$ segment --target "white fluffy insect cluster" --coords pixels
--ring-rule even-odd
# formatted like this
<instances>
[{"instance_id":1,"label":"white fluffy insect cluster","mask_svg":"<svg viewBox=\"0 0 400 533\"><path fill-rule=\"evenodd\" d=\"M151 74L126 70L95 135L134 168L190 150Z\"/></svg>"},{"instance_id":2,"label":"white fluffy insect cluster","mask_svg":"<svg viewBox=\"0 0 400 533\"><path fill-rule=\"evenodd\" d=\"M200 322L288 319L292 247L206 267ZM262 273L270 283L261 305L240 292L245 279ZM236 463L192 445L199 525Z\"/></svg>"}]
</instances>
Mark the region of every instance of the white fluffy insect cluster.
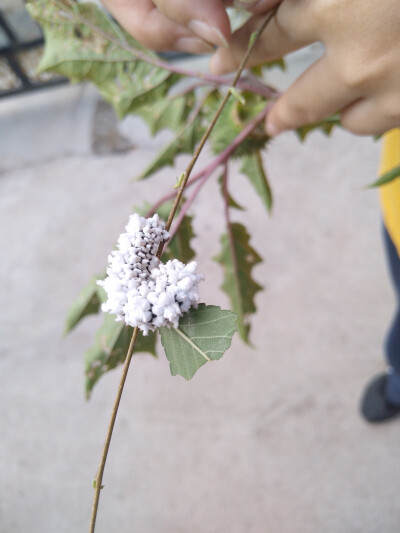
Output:
<instances>
[{"instance_id":1,"label":"white fluffy insect cluster","mask_svg":"<svg viewBox=\"0 0 400 533\"><path fill-rule=\"evenodd\" d=\"M169 234L165 229L165 223L159 219L157 214L147 219L136 214L130 216L125 232L120 235L117 244L117 250L111 252L108 259L107 278L96 282L105 289L108 299L102 306L102 310L117 315L117 322L122 320L129 325L141 329L145 335L161 326L178 327L179 318L193 306L197 307L199 300L197 284L205 278L196 272L197 262L192 262L186 265L176 259L171 260L164 264L157 258L156 254L160 244L168 240Z\"/></svg>"}]
</instances>

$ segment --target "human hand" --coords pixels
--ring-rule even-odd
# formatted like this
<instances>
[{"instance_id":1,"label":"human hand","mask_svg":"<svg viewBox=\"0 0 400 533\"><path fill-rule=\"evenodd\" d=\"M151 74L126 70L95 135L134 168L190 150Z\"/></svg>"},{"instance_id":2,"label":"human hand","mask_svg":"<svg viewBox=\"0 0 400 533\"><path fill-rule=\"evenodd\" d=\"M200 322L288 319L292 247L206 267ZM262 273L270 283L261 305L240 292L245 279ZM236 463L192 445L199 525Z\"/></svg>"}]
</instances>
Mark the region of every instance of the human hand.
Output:
<instances>
[{"instance_id":1,"label":"human hand","mask_svg":"<svg viewBox=\"0 0 400 533\"><path fill-rule=\"evenodd\" d=\"M141 43L148 48L158 51L165 51L176 50L197 53L214 52L214 46L227 46L227 42L231 36L230 24L225 8L233 3L231 0L102 0L102 2L123 27ZM265 13L281 0L260 0L255 3L250 0L237 0L236 5L248 6L253 13Z\"/></svg>"},{"instance_id":2,"label":"human hand","mask_svg":"<svg viewBox=\"0 0 400 533\"><path fill-rule=\"evenodd\" d=\"M318 121L340 110L342 127L357 134L379 134L400 125L400 40L398 36L400 25L400 7L397 0L383 0L378 4L372 0L284 0L276 15L264 32L249 61L250 67L279 57L317 41L324 43L326 53L310 67L282 96L272 108L268 116L267 131L272 135ZM231 4L229 0L102 0L105 5L126 30L145 46L157 50L182 50L198 54L213 50L211 44L220 47L212 59L211 68L214 73L221 74L235 69L246 51L251 33L259 27L264 14L280 0L241 1L255 15L232 36L225 7Z\"/></svg>"},{"instance_id":3,"label":"human hand","mask_svg":"<svg viewBox=\"0 0 400 533\"><path fill-rule=\"evenodd\" d=\"M342 127L357 134L380 134L400 125L400 5L398 0L383 0L378 3L373 0L284 0L274 18L264 32L249 61L250 66L275 59L319 40L325 47L324 55L302 74L298 80L282 95L270 111L267 121L267 131L272 135L321 120L333 113L340 111ZM251 33L259 27L262 17L254 16L245 26L237 31L228 42L229 47L219 49L212 59L211 66L212 71L219 74L233 70L237 67L246 50Z\"/></svg>"}]
</instances>

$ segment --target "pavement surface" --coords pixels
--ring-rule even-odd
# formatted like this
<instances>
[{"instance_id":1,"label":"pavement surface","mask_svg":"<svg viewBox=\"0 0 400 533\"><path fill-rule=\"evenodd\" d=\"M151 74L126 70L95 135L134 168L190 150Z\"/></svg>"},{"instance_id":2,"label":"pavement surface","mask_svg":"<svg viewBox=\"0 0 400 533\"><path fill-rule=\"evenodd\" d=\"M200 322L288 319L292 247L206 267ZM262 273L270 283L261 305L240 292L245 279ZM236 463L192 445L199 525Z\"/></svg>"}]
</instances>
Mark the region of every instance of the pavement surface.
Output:
<instances>
[{"instance_id":1,"label":"pavement surface","mask_svg":"<svg viewBox=\"0 0 400 533\"><path fill-rule=\"evenodd\" d=\"M384 368L382 342L395 306L381 246L381 226L377 193L362 188L376 177L380 143L337 130L330 140L317 131L302 145L291 132L276 139L264 155L275 197L274 215L267 217L263 206L233 165L232 192L249 210L233 216L247 225L254 246L266 260L254 270L255 279L266 288L256 298L258 313L253 320L252 349L235 338L231 349L220 361L203 367L190 383L170 375L167 359L141 355L134 357L121 404L106 470L96 532L101 533L395 533L400 528L400 420L376 427L363 422L358 413L358 400L366 380ZM87 531L92 497L92 479L95 475L121 368L101 378L89 403L84 400L83 353L90 344L101 317L88 317L70 336L63 337L63 322L68 307L91 274L100 271L133 206L169 190L188 158L179 158L176 170L166 169L150 180L134 183L133 179L167 139L164 133L152 140L141 121L128 117L119 126L91 87L75 85L0 102L0 117L1 336L0 357L0 533L74 533ZM195 204L195 248L206 280L202 288L203 301L228 307L227 297L219 290L222 272L210 258L218 253L223 217L217 186L210 182ZM290 62L289 79L303 67L303 55Z\"/></svg>"}]
</instances>

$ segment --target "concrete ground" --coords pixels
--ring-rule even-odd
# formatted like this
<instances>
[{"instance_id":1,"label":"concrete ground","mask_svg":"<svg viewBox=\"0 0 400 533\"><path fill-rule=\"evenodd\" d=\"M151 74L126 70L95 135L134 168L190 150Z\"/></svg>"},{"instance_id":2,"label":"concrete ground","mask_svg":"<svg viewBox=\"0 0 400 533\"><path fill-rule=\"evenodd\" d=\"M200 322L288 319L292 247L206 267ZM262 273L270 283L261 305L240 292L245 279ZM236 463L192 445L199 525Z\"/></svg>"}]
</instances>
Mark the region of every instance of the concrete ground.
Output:
<instances>
[{"instance_id":1,"label":"concrete ground","mask_svg":"<svg viewBox=\"0 0 400 533\"><path fill-rule=\"evenodd\" d=\"M337 130L330 140L317 131L302 145L291 132L276 139L265 156L275 196L274 214L268 218L259 200L235 169L232 178L233 195L251 209L234 217L247 223L255 247L266 260L253 273L266 290L257 295L258 314L253 319L252 337L254 350L235 338L231 350L220 361L203 367L190 383L170 375L167 360L140 354L133 359L106 468L97 533L395 533L400 525L400 421L376 427L366 424L357 414L359 395L367 379L383 369L382 341L394 307L380 240L380 218L376 191L362 190L376 175L380 144ZM164 170L151 180L135 183L131 180L165 142L164 133L151 141L141 122L131 118L102 131L102 108L92 87L66 87L0 102L0 181L1 267L0 428L0 533L74 533L87 531L92 497L92 485L121 369L102 378L89 402L85 402L82 353L91 343L100 317L87 318L70 336L63 338L63 322L68 307L91 274L100 271L133 206L168 190L188 158L180 157L176 171ZM227 297L219 290L221 271L210 258L218 253L223 221L222 208L216 186L209 183L195 206L196 251L207 281L202 286L203 301L228 307Z\"/></svg>"}]
</instances>

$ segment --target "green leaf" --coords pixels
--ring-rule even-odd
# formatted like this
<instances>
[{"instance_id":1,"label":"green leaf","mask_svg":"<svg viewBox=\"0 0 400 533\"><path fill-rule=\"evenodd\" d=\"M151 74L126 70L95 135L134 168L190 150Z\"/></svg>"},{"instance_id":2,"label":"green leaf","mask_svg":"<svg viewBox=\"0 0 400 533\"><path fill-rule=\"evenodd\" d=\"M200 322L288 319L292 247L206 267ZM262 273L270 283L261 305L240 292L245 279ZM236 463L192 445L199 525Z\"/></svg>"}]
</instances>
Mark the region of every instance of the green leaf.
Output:
<instances>
[{"instance_id":1,"label":"green leaf","mask_svg":"<svg viewBox=\"0 0 400 533\"><path fill-rule=\"evenodd\" d=\"M237 203L235 199L228 193L228 206L235 209L243 211L245 210L241 205ZM220 186L221 193L223 196L223 180L222 175L218 180L218 182Z\"/></svg>"},{"instance_id":2,"label":"green leaf","mask_svg":"<svg viewBox=\"0 0 400 533\"><path fill-rule=\"evenodd\" d=\"M232 337L236 329L236 315L230 311L222 310L216 306L208 306L204 304L200 304L197 309L192 309L181 318L177 329L171 329L164 327L160 328L160 338L170 365L172 375L181 375L187 380L191 379L198 369L208 362L220 359L230 345Z\"/></svg>"},{"instance_id":3,"label":"green leaf","mask_svg":"<svg viewBox=\"0 0 400 533\"><path fill-rule=\"evenodd\" d=\"M177 155L185 153L192 154L197 144L200 140L205 130L205 128L202 123L202 119L199 114L195 119L188 124L175 138L172 142L167 145L148 166L137 179L143 179L149 177L157 171L166 166L172 166Z\"/></svg>"},{"instance_id":4,"label":"green leaf","mask_svg":"<svg viewBox=\"0 0 400 533\"><path fill-rule=\"evenodd\" d=\"M140 115L147 123L149 125L151 134L154 135L163 129L169 129L176 131L183 126L186 119L194 103L195 99L193 92L192 92L185 95L173 98L165 98L148 105L138 108L136 114Z\"/></svg>"},{"instance_id":5,"label":"green leaf","mask_svg":"<svg viewBox=\"0 0 400 533\"><path fill-rule=\"evenodd\" d=\"M131 51L123 48L119 43L130 46L131 50L140 52L152 60L157 56L145 49L95 5L90 3L65 3L53 0L32 0L28 6L30 14L39 22L43 29L46 43L43 57L39 66L40 71L50 70L68 78L73 82L90 81L95 84L104 98L114 106L119 116L122 117L141 106L164 98L170 87L179 80L179 76L141 60L134 56ZM112 40L106 36L111 35Z\"/></svg>"},{"instance_id":6,"label":"green leaf","mask_svg":"<svg viewBox=\"0 0 400 533\"><path fill-rule=\"evenodd\" d=\"M366 187L367 188L371 188L380 187L388 184L400 177L400 166L398 166L385 173L377 180L371 184Z\"/></svg>"},{"instance_id":7,"label":"green leaf","mask_svg":"<svg viewBox=\"0 0 400 533\"><path fill-rule=\"evenodd\" d=\"M238 210L244 211L245 209L235 201L233 197L228 193L228 207L234 208Z\"/></svg>"},{"instance_id":8,"label":"green leaf","mask_svg":"<svg viewBox=\"0 0 400 533\"><path fill-rule=\"evenodd\" d=\"M70 308L67 314L65 328L65 333L69 333L86 315L99 313L101 304L105 301L106 297L104 290L96 283L97 279L101 279L102 275L98 277L92 277L85 287L82 289L77 298Z\"/></svg>"},{"instance_id":9,"label":"green leaf","mask_svg":"<svg viewBox=\"0 0 400 533\"><path fill-rule=\"evenodd\" d=\"M164 250L162 257L163 262L176 258L184 263L187 263L194 259L196 254L191 245L191 241L195 236L192 226L193 216L185 215L177 231ZM167 220L172 207L172 202L168 202L159 208L157 212L161 219ZM177 213L179 215L179 209Z\"/></svg>"},{"instance_id":10,"label":"green leaf","mask_svg":"<svg viewBox=\"0 0 400 533\"><path fill-rule=\"evenodd\" d=\"M297 129L296 132L299 137L301 141L304 141L308 134L312 131L319 129L328 136L330 135L334 127L340 125L340 115L336 114L322 121L313 124L307 125Z\"/></svg>"},{"instance_id":11,"label":"green leaf","mask_svg":"<svg viewBox=\"0 0 400 533\"><path fill-rule=\"evenodd\" d=\"M184 263L190 262L196 256L195 252L192 248L190 243L191 239L195 237L192 227L193 216L185 215L176 233L168 244L165 253L165 260L174 259L174 258L178 259ZM164 254L163 259L164 261Z\"/></svg>"},{"instance_id":12,"label":"green leaf","mask_svg":"<svg viewBox=\"0 0 400 533\"><path fill-rule=\"evenodd\" d=\"M249 245L249 236L244 226L238 223L234 223L230 225L230 233L222 235L221 240L222 250L220 255L214 259L224 267L224 281L222 287L230 299L233 310L237 316L238 333L245 342L249 342L249 336L250 326L248 320L250 314L255 312L254 295L263 288L252 279L252 268L258 263L262 262L261 258L255 250Z\"/></svg>"},{"instance_id":13,"label":"green leaf","mask_svg":"<svg viewBox=\"0 0 400 533\"><path fill-rule=\"evenodd\" d=\"M86 351L85 356L86 392L87 399L90 397L93 387L103 374L113 369L124 362L133 332L133 328L127 326L122 322L115 322L115 316L106 313L104 316L104 322L98 330L96 334L94 345ZM136 343L134 352L147 352L156 356L155 344L156 340L156 334L150 331L148 336L139 335Z\"/></svg>"},{"instance_id":14,"label":"green leaf","mask_svg":"<svg viewBox=\"0 0 400 533\"><path fill-rule=\"evenodd\" d=\"M249 121L257 115L265 105L265 101L257 96L247 92L242 93L247 101L245 107L237 100L232 99L227 103L218 120L210 136L210 142L214 153L218 154L228 147L241 132ZM264 147L269 139L265 132L263 125L259 124L253 131L235 150L233 157L239 157L250 154ZM210 103L208 111L208 119L210 120L216 112L217 106L217 101Z\"/></svg>"},{"instance_id":15,"label":"green leaf","mask_svg":"<svg viewBox=\"0 0 400 533\"><path fill-rule=\"evenodd\" d=\"M272 207L272 193L264 168L260 152L254 152L256 153L242 157L242 165L239 171L247 177L261 199L267 210L270 214Z\"/></svg>"},{"instance_id":16,"label":"green leaf","mask_svg":"<svg viewBox=\"0 0 400 533\"><path fill-rule=\"evenodd\" d=\"M264 69L270 69L274 67L276 67L283 71L287 70L286 69L286 64L284 58L278 58L280 59L273 60L265 63L261 65L261 68Z\"/></svg>"}]
</instances>

